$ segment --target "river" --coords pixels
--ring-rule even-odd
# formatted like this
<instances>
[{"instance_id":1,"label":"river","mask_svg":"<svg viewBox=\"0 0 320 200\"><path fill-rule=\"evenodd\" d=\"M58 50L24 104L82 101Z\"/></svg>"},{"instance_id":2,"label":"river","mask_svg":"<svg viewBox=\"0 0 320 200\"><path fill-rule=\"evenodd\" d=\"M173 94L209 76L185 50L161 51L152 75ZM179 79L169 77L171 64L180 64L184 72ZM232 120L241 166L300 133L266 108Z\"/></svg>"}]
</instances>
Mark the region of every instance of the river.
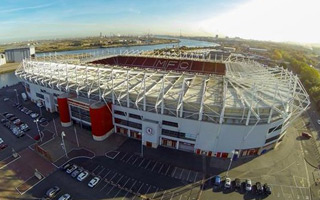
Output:
<instances>
[{"instance_id":1,"label":"river","mask_svg":"<svg viewBox=\"0 0 320 200\"><path fill-rule=\"evenodd\" d=\"M163 44L155 45L136 46L128 47L124 47L104 48L90 49L82 50L64 51L58 52L55 54L60 55L72 54L89 53L103 51L115 52L116 53L123 52L127 50L139 50L148 51L156 49L166 48L170 48L179 45L179 46L196 47L216 46L219 45L211 42L201 41L188 39L175 38L181 40L180 41L180 43ZM0 88L1 88L7 85L10 86L16 84L20 81L14 74L14 72L9 72L11 73L0 74ZM35 55L40 56L52 54L55 52L50 52L52 53L38 53ZM169 38L171 37L162 37L165 38Z\"/></svg>"}]
</instances>

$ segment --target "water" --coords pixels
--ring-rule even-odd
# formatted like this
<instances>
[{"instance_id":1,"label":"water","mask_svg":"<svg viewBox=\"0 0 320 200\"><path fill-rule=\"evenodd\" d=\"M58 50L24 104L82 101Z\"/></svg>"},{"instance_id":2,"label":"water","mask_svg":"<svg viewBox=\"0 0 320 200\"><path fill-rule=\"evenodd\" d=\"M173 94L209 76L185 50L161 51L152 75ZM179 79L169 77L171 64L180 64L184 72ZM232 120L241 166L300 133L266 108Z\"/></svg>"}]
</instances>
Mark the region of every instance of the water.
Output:
<instances>
[{"instance_id":1,"label":"water","mask_svg":"<svg viewBox=\"0 0 320 200\"><path fill-rule=\"evenodd\" d=\"M153 50L155 49L170 48L178 46L197 47L202 47L217 46L218 44L210 42L202 41L187 39L181 39L177 38L180 40L180 43L161 44L157 45L136 46L128 47L124 47L104 48L89 49L83 50L63 51L57 52L54 54L59 55L77 54L88 53L89 53L105 51L113 52L117 53L126 51L127 50L137 50L142 51L140 50L147 51ZM55 53L53 52L49 52L51 53L37 53L37 56L41 56L53 54ZM165 37L161 37L164 38L174 39L176 38Z\"/></svg>"},{"instance_id":2,"label":"water","mask_svg":"<svg viewBox=\"0 0 320 200\"><path fill-rule=\"evenodd\" d=\"M0 88L1 88L7 85L9 86L17 84L20 80L15 76L14 72L12 72L8 73L0 74Z\"/></svg>"}]
</instances>

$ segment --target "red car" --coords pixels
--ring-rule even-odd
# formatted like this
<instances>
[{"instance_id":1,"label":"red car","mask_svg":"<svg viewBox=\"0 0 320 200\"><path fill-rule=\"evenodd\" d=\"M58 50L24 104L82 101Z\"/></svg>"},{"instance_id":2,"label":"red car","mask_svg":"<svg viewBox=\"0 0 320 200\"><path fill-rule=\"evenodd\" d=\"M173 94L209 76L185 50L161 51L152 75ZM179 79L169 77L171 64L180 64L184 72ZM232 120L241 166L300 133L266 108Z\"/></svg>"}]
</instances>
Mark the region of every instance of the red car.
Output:
<instances>
[{"instance_id":1,"label":"red car","mask_svg":"<svg viewBox=\"0 0 320 200\"><path fill-rule=\"evenodd\" d=\"M6 148L8 145L6 144L1 144L0 147L1 150Z\"/></svg>"},{"instance_id":2,"label":"red car","mask_svg":"<svg viewBox=\"0 0 320 200\"><path fill-rule=\"evenodd\" d=\"M301 135L303 136L302 137L309 139L313 136L312 135L308 133L304 132L303 131Z\"/></svg>"}]
</instances>

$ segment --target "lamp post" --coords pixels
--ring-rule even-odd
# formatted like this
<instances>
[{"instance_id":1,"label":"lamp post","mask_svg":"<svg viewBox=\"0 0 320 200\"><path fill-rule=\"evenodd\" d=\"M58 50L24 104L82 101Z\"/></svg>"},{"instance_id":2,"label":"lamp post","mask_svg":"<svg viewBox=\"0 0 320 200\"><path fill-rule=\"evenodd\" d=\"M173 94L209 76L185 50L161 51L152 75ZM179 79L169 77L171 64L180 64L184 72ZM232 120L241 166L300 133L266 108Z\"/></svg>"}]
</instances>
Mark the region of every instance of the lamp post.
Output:
<instances>
[{"instance_id":1,"label":"lamp post","mask_svg":"<svg viewBox=\"0 0 320 200\"><path fill-rule=\"evenodd\" d=\"M76 127L74 125L74 131L76 139L77 145L79 148L79 142L77 134Z\"/></svg>"},{"instance_id":2,"label":"lamp post","mask_svg":"<svg viewBox=\"0 0 320 200\"><path fill-rule=\"evenodd\" d=\"M65 156L68 158L66 147L64 140L65 135L66 136L63 130L61 133L62 142L61 145L63 149L65 152Z\"/></svg>"},{"instance_id":3,"label":"lamp post","mask_svg":"<svg viewBox=\"0 0 320 200\"><path fill-rule=\"evenodd\" d=\"M54 117L53 119L53 123L56 135L57 136L58 136L57 129Z\"/></svg>"},{"instance_id":4,"label":"lamp post","mask_svg":"<svg viewBox=\"0 0 320 200\"><path fill-rule=\"evenodd\" d=\"M142 130L141 137L141 156L142 158L144 154L143 149L143 132Z\"/></svg>"},{"instance_id":5,"label":"lamp post","mask_svg":"<svg viewBox=\"0 0 320 200\"><path fill-rule=\"evenodd\" d=\"M33 121L36 123L36 124L39 136L40 136L40 140L42 143L42 138L39 127L38 122L40 121L37 119Z\"/></svg>"},{"instance_id":6,"label":"lamp post","mask_svg":"<svg viewBox=\"0 0 320 200\"><path fill-rule=\"evenodd\" d=\"M232 156L231 156L229 165L226 173L226 177L228 177L228 173L231 167L233 159L235 152L235 150L232 150Z\"/></svg>"},{"instance_id":7,"label":"lamp post","mask_svg":"<svg viewBox=\"0 0 320 200\"><path fill-rule=\"evenodd\" d=\"M14 89L15 93L16 93L17 103L18 104L19 104L19 100L18 96L17 89Z\"/></svg>"}]
</instances>

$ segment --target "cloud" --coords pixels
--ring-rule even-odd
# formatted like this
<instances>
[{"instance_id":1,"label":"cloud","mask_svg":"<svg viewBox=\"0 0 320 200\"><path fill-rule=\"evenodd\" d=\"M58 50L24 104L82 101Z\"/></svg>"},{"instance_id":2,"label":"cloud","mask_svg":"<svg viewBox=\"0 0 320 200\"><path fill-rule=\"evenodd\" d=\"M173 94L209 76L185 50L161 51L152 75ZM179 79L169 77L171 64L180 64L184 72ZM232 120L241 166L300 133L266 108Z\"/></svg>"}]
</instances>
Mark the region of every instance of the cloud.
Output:
<instances>
[{"instance_id":1,"label":"cloud","mask_svg":"<svg viewBox=\"0 0 320 200\"><path fill-rule=\"evenodd\" d=\"M42 8L49 7L53 5L55 3L51 3L49 4L45 4L34 6L24 7L16 8L6 9L0 10L0 13L10 13L22 11L26 10L30 10Z\"/></svg>"}]
</instances>

